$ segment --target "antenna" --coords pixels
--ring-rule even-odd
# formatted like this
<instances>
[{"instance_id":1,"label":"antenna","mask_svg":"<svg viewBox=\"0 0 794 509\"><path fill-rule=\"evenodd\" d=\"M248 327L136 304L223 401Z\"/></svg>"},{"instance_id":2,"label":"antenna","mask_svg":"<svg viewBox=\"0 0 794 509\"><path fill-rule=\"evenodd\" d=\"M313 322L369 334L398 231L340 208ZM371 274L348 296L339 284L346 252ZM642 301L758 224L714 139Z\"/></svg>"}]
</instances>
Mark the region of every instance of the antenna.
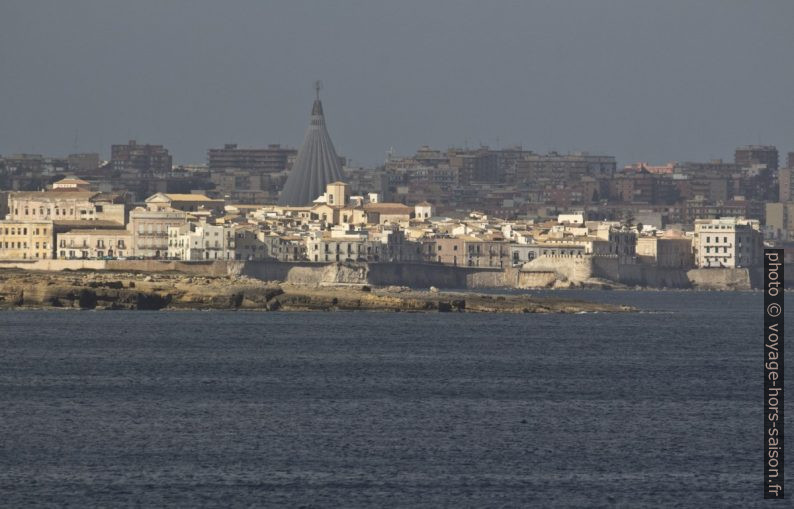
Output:
<instances>
[{"instance_id":1,"label":"antenna","mask_svg":"<svg viewBox=\"0 0 794 509\"><path fill-rule=\"evenodd\" d=\"M322 88L323 88L323 84L321 80L317 80L316 82L315 80L314 86L316 93L316 97L319 101L319 93Z\"/></svg>"}]
</instances>

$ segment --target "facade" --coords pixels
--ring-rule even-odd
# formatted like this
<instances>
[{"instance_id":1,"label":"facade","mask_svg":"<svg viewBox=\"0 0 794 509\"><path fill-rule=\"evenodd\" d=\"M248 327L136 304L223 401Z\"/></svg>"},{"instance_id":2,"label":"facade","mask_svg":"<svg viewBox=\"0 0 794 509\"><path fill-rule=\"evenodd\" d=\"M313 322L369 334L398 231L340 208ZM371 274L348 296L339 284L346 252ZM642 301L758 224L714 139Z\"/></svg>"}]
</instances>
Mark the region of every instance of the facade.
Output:
<instances>
[{"instance_id":1,"label":"facade","mask_svg":"<svg viewBox=\"0 0 794 509\"><path fill-rule=\"evenodd\" d=\"M784 202L780 203L766 203L765 220L767 234L771 239L786 242L794 241L794 202Z\"/></svg>"},{"instance_id":2,"label":"facade","mask_svg":"<svg viewBox=\"0 0 794 509\"><path fill-rule=\"evenodd\" d=\"M99 168L100 164L99 153L77 153L75 154L69 154L67 158L69 171L74 172L91 172Z\"/></svg>"},{"instance_id":3,"label":"facade","mask_svg":"<svg viewBox=\"0 0 794 509\"><path fill-rule=\"evenodd\" d=\"M543 256L550 257L584 257L587 253L587 249L582 245L567 245L563 246L554 244L512 244L509 246L512 265L518 266Z\"/></svg>"},{"instance_id":4,"label":"facade","mask_svg":"<svg viewBox=\"0 0 794 509\"><path fill-rule=\"evenodd\" d=\"M117 144L111 145L111 166L115 171L124 172L132 171L147 175L158 174L167 174L171 172L172 166L172 158L168 150L161 145L139 144L134 140L130 140L127 145Z\"/></svg>"},{"instance_id":5,"label":"facade","mask_svg":"<svg viewBox=\"0 0 794 509\"><path fill-rule=\"evenodd\" d=\"M742 167L748 167L759 164L765 165L770 171L777 172L779 163L778 149L774 146L758 145L739 146L735 151L735 163Z\"/></svg>"},{"instance_id":6,"label":"facade","mask_svg":"<svg viewBox=\"0 0 794 509\"><path fill-rule=\"evenodd\" d=\"M224 225L214 225L203 222L197 223L192 222L177 226L168 227L168 244L167 255L168 259L189 260L224 260L235 259L233 245L234 233L231 227Z\"/></svg>"},{"instance_id":7,"label":"facade","mask_svg":"<svg viewBox=\"0 0 794 509\"><path fill-rule=\"evenodd\" d=\"M393 203L383 202L381 203L368 203L363 206L364 211L366 214L368 224L376 224L397 223L409 221L414 211L414 208L398 203Z\"/></svg>"},{"instance_id":8,"label":"facade","mask_svg":"<svg viewBox=\"0 0 794 509\"><path fill-rule=\"evenodd\" d=\"M197 212L201 211L219 213L224 211L225 204L224 200L218 199L212 199L202 194L186 194L164 193L156 193L145 200L147 210L154 211L162 211L177 210L185 212Z\"/></svg>"},{"instance_id":9,"label":"facade","mask_svg":"<svg viewBox=\"0 0 794 509\"><path fill-rule=\"evenodd\" d=\"M762 237L758 221L739 218L724 218L709 220L696 220L695 225L693 247L696 265L702 268L720 267L727 268L752 267L762 264L763 252Z\"/></svg>"},{"instance_id":10,"label":"facade","mask_svg":"<svg viewBox=\"0 0 794 509\"><path fill-rule=\"evenodd\" d=\"M8 219L18 220L87 221L95 220L106 221L111 221L122 225L126 224L127 214L127 206L122 195L111 193L101 193L76 189L59 189L51 191L31 192L14 192L9 195L8 202Z\"/></svg>"},{"instance_id":11,"label":"facade","mask_svg":"<svg viewBox=\"0 0 794 509\"><path fill-rule=\"evenodd\" d=\"M131 232L125 229L75 229L57 234L57 257L63 259L95 259L122 258L132 255L133 247L133 236Z\"/></svg>"},{"instance_id":12,"label":"facade","mask_svg":"<svg viewBox=\"0 0 794 509\"><path fill-rule=\"evenodd\" d=\"M669 237L643 236L638 238L636 247L638 262L651 265L663 268L691 269L694 265L694 261L692 249L692 239L685 237Z\"/></svg>"},{"instance_id":13,"label":"facade","mask_svg":"<svg viewBox=\"0 0 794 509\"><path fill-rule=\"evenodd\" d=\"M419 220L424 221L428 220L435 215L435 207L430 203L426 201L419 203L414 206L414 217Z\"/></svg>"},{"instance_id":14,"label":"facade","mask_svg":"<svg viewBox=\"0 0 794 509\"><path fill-rule=\"evenodd\" d=\"M168 256L168 228L173 227L178 227L187 223L187 213L180 210L148 210L141 208L137 208L130 212L130 221L128 227L133 236L133 246L134 256L148 258L164 258Z\"/></svg>"},{"instance_id":15,"label":"facade","mask_svg":"<svg viewBox=\"0 0 794 509\"><path fill-rule=\"evenodd\" d=\"M297 154L297 150L277 145L270 145L266 148L238 148L237 144L226 144L222 149L209 149L208 154L209 172L215 173L227 170L240 170L252 174L259 175L286 171Z\"/></svg>"},{"instance_id":16,"label":"facade","mask_svg":"<svg viewBox=\"0 0 794 509\"><path fill-rule=\"evenodd\" d=\"M0 260L50 259L54 257L54 229L52 221L18 220L0 220Z\"/></svg>"}]
</instances>

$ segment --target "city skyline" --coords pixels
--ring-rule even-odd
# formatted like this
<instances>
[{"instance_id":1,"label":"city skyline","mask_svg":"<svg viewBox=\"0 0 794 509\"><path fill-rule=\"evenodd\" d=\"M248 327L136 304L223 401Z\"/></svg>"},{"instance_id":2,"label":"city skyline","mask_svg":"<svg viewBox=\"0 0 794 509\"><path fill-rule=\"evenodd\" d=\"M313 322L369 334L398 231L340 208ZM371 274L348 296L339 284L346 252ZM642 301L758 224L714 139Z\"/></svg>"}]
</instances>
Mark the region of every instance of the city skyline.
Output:
<instances>
[{"instance_id":1,"label":"city skyline","mask_svg":"<svg viewBox=\"0 0 794 509\"><path fill-rule=\"evenodd\" d=\"M9 71L0 88L5 99L0 127L0 154L98 152L108 158L109 145L130 139L167 146L178 163L205 163L208 149L235 142L243 147L300 146L313 80L323 79L326 113L333 118L336 149L354 165L379 165L392 145L398 154L409 154L424 144L439 148L487 145L494 148L518 145L540 153L584 151L615 156L618 162L729 159L734 147L749 144L777 145L784 152L792 148L794 108L784 92L793 72L781 65L794 38L786 26L791 4L737 5L711 12L708 4L643 5L615 2L607 6L534 4L507 9L505 3L486 9L472 3L424 5L420 14L409 6L362 4L351 10L316 4L235 4L236 9L182 3L134 8L81 1L71 5L6 3L0 8L0 57ZM212 28L216 25L236 28L220 39ZM482 23L493 28L483 33L476 28Z\"/></svg>"}]
</instances>

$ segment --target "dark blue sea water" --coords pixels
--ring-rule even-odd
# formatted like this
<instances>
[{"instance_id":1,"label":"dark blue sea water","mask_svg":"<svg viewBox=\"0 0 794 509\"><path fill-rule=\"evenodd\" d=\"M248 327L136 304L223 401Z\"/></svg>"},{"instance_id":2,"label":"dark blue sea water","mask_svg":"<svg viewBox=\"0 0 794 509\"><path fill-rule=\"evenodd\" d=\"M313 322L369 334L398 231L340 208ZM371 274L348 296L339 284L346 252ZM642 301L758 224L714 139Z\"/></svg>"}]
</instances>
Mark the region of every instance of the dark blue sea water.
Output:
<instances>
[{"instance_id":1,"label":"dark blue sea water","mask_svg":"<svg viewBox=\"0 0 794 509\"><path fill-rule=\"evenodd\" d=\"M0 311L0 506L138 506L376 507L399 506L452 507L562 507L571 506L746 507L762 505L762 297L761 293L615 292L557 292L553 294L633 304L647 311L639 314L511 315L370 313L138 312Z\"/></svg>"}]
</instances>

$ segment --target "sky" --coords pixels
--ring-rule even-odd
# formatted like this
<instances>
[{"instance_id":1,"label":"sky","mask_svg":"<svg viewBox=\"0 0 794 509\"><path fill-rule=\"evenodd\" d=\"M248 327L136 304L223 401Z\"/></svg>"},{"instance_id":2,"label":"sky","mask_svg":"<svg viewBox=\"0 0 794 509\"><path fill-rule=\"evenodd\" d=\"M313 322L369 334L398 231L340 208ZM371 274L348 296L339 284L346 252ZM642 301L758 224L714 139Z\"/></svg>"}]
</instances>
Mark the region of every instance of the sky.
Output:
<instances>
[{"instance_id":1,"label":"sky","mask_svg":"<svg viewBox=\"0 0 794 509\"><path fill-rule=\"evenodd\" d=\"M177 163L206 163L206 149L233 142L246 147L262 147L272 143L299 147L308 124L315 80L323 80L322 96L328 128L338 152L356 165L380 165L391 146L397 154L411 154L424 143L437 148L520 145L533 151L586 151L617 156L619 162L732 159L736 145L775 144L782 154L794 150L794 1L566 0L526 1L474 0L325 1L81 0L1 0L0 5L0 154L31 153L60 156L75 152L98 152L107 159L111 144L129 140L166 145Z\"/></svg>"}]
</instances>

